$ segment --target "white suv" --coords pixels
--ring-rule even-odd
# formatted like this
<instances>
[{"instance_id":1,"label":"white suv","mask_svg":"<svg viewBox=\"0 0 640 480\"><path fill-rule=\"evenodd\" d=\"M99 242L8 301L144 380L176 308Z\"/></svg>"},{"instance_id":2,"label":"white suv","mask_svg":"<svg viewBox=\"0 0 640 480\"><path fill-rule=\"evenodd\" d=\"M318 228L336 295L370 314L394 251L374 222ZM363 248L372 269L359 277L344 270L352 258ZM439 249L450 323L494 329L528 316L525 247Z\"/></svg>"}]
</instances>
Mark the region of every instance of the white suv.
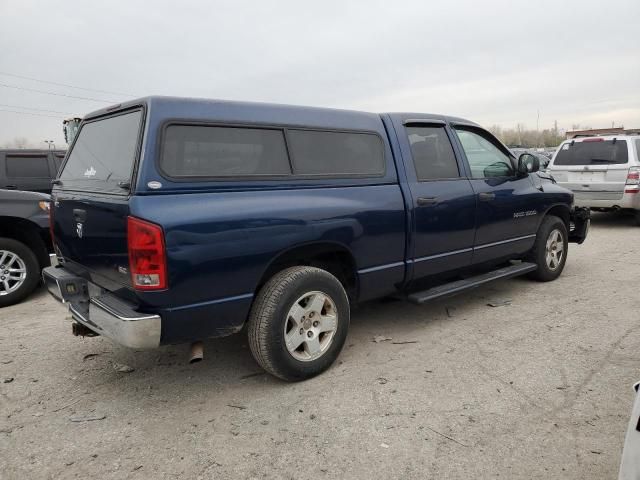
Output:
<instances>
[{"instance_id":1,"label":"white suv","mask_svg":"<svg viewBox=\"0 0 640 480\"><path fill-rule=\"evenodd\" d=\"M606 136L580 137L564 141L555 152L547 170L559 184L573 191L575 196L575 205L589 207L595 210L609 210L626 209L634 212L636 221L640 226L640 135L610 135Z\"/></svg>"}]
</instances>

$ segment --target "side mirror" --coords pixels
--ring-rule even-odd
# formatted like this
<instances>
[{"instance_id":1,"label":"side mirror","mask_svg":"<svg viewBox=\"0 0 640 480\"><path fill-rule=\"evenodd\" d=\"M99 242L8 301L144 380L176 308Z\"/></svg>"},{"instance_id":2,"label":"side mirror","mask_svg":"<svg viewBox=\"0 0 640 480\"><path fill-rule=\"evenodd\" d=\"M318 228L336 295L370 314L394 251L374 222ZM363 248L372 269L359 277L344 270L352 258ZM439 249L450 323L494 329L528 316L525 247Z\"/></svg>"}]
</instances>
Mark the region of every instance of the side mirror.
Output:
<instances>
[{"instance_id":1,"label":"side mirror","mask_svg":"<svg viewBox=\"0 0 640 480\"><path fill-rule=\"evenodd\" d=\"M522 175L526 175L530 173L536 172L540 170L540 163L538 157L529 153L524 153L519 156L518 163L518 173Z\"/></svg>"}]
</instances>

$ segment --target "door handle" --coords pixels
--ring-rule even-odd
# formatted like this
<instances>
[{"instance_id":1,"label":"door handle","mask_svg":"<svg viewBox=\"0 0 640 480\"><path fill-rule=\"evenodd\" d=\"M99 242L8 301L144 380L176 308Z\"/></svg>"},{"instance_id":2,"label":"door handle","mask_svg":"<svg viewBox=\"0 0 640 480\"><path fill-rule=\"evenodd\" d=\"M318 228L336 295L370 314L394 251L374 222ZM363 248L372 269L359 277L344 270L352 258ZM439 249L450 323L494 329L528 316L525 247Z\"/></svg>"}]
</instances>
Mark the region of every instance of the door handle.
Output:
<instances>
[{"instance_id":1,"label":"door handle","mask_svg":"<svg viewBox=\"0 0 640 480\"><path fill-rule=\"evenodd\" d=\"M437 204L438 202L436 197L418 197L417 200L417 205L420 206L431 206Z\"/></svg>"},{"instance_id":2,"label":"door handle","mask_svg":"<svg viewBox=\"0 0 640 480\"><path fill-rule=\"evenodd\" d=\"M86 220L86 210L82 209L73 209L73 215L74 221L81 223L84 223Z\"/></svg>"},{"instance_id":3,"label":"door handle","mask_svg":"<svg viewBox=\"0 0 640 480\"><path fill-rule=\"evenodd\" d=\"M486 192L481 192L483 193L479 193L479 200L482 201L487 202L491 201L495 199L495 195L494 193Z\"/></svg>"}]
</instances>

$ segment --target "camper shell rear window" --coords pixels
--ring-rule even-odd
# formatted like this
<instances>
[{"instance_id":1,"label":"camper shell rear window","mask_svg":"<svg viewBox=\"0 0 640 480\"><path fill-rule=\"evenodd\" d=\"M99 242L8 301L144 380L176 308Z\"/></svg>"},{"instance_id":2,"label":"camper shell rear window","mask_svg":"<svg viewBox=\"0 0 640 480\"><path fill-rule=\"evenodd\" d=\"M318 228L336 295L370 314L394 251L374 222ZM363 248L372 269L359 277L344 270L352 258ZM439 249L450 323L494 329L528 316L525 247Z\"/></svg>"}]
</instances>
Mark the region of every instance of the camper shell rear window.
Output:
<instances>
[{"instance_id":1,"label":"camper shell rear window","mask_svg":"<svg viewBox=\"0 0 640 480\"><path fill-rule=\"evenodd\" d=\"M127 111L90 121L82 125L66 161L63 166L59 176L64 189L126 194L130 183L141 139L141 130L143 115L143 111L140 109L132 111Z\"/></svg>"}]
</instances>

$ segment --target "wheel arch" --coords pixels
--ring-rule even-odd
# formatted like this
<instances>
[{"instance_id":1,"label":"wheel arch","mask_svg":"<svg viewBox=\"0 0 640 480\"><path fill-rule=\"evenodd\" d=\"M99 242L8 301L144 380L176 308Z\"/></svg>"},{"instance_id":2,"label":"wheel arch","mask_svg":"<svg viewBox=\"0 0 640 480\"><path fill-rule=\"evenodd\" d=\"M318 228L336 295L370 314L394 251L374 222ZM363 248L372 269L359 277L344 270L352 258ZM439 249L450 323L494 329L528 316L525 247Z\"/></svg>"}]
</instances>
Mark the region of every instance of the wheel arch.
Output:
<instances>
[{"instance_id":1,"label":"wheel arch","mask_svg":"<svg viewBox=\"0 0 640 480\"><path fill-rule=\"evenodd\" d=\"M28 246L35 254L41 269L49 264L49 243L48 232L32 221L23 218L7 216L0 216L0 237L10 238L21 242Z\"/></svg>"},{"instance_id":2,"label":"wheel arch","mask_svg":"<svg viewBox=\"0 0 640 480\"><path fill-rule=\"evenodd\" d=\"M564 221L568 233L570 229L570 208L565 204L560 203L552 205L546 210L544 214L541 218L537 228L539 228L544 218L548 216L554 216L558 217Z\"/></svg>"},{"instance_id":3,"label":"wheel arch","mask_svg":"<svg viewBox=\"0 0 640 480\"><path fill-rule=\"evenodd\" d=\"M356 300L358 296L359 286L356 261L351 251L341 243L329 241L320 241L295 245L283 250L270 261L264 270L255 289L255 294L276 273L286 268L296 266L313 266L324 269L336 277L342 283L351 301Z\"/></svg>"}]
</instances>

